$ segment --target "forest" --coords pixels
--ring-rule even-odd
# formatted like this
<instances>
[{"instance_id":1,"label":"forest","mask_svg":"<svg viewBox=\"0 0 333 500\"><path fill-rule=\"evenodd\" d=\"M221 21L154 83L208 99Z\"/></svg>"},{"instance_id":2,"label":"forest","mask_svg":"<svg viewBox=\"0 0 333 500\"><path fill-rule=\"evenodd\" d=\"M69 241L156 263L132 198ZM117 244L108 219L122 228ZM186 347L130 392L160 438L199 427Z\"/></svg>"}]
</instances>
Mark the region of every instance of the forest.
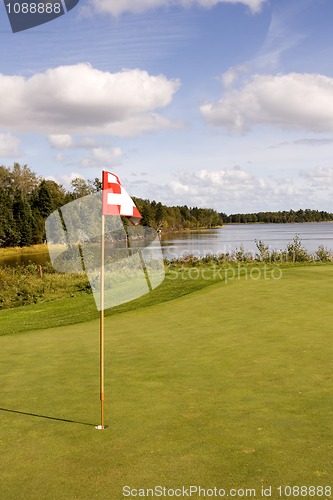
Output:
<instances>
[{"instance_id":1,"label":"forest","mask_svg":"<svg viewBox=\"0 0 333 500\"><path fill-rule=\"evenodd\" d=\"M101 183L99 179L85 180L79 177L72 180L70 189L66 189L60 184L52 180L45 179L34 172L27 166L16 163L11 167L0 166L0 247L20 247L43 243L45 239L45 220L56 209L74 200L101 190ZM242 213L228 215L224 213L218 213L215 209L183 206L168 206L156 201L132 197L142 215L142 224L167 232L216 227L229 223L279 223L333 221L333 214L323 211L305 209L274 212Z\"/></svg>"},{"instance_id":2,"label":"forest","mask_svg":"<svg viewBox=\"0 0 333 500\"><path fill-rule=\"evenodd\" d=\"M14 163L13 167L0 166L0 247L20 247L43 243L45 239L45 220L54 210L74 200L101 190L101 183L99 179L87 180L77 177L71 181L71 188L67 189L53 180L47 180L33 172L26 164L22 166L18 163ZM164 231L175 231L205 227L208 228L222 225L222 218L214 209L182 206L168 207L159 202L146 200L135 197L133 198L142 216L142 224Z\"/></svg>"},{"instance_id":3,"label":"forest","mask_svg":"<svg viewBox=\"0 0 333 500\"><path fill-rule=\"evenodd\" d=\"M265 212L249 213L244 214L240 213L229 215L222 213L220 215L224 224L229 223L293 223L314 222L333 221L333 213L329 213L325 211L306 209L300 209L296 211L293 210L273 212L269 211Z\"/></svg>"}]
</instances>

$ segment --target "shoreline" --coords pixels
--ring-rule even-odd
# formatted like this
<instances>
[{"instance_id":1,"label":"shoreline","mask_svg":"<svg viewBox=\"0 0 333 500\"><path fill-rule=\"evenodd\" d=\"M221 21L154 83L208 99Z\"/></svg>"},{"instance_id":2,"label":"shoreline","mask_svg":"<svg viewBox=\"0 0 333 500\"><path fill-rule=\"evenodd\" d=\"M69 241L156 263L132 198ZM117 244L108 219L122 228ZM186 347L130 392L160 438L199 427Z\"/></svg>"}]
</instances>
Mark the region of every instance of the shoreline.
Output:
<instances>
[{"instance_id":1,"label":"shoreline","mask_svg":"<svg viewBox=\"0 0 333 500\"><path fill-rule=\"evenodd\" d=\"M178 229L161 231L162 230L156 230L160 237L176 234L189 234L221 229L228 226L245 226L247 225L252 226L257 225L259 226L270 225L274 226L279 225L287 226L291 224L303 225L304 224L312 224L333 223L333 220L328 220L324 221L315 221L293 222L235 222L225 223L220 226L207 227L189 228ZM40 244L22 247L0 247L0 259L8 257L12 257L21 255L48 254L49 252L47 243ZM62 248L64 246L58 245Z\"/></svg>"},{"instance_id":2,"label":"shoreline","mask_svg":"<svg viewBox=\"0 0 333 500\"><path fill-rule=\"evenodd\" d=\"M296 221L288 222L290 221L282 222L262 222L258 221L254 222L227 222L222 225L224 226L219 226L219 227L235 225L275 225L282 224L280 225L297 224L314 224L329 223L333 223L333 220L322 220L320 221L305 221L299 222L301 221Z\"/></svg>"}]
</instances>

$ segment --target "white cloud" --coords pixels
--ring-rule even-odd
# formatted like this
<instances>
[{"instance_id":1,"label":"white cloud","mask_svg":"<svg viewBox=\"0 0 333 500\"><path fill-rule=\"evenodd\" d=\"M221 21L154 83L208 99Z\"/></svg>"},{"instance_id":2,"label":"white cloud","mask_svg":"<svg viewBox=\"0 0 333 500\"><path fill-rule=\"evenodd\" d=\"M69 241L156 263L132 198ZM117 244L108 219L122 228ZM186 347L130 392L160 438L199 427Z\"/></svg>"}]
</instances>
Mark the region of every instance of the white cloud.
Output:
<instances>
[{"instance_id":1,"label":"white cloud","mask_svg":"<svg viewBox=\"0 0 333 500\"><path fill-rule=\"evenodd\" d=\"M62 185L67 189L71 189L71 183L74 179L79 178L84 179L84 178L81 173L73 172L71 172L71 173L63 175L58 176L54 178L52 176L52 180L54 180Z\"/></svg>"},{"instance_id":2,"label":"white cloud","mask_svg":"<svg viewBox=\"0 0 333 500\"><path fill-rule=\"evenodd\" d=\"M255 187L256 183L254 178L247 172L236 166L234 167L216 171L210 171L203 169L192 173L186 172L180 173L178 180L169 182L168 187L173 195L177 196L181 195L191 196L194 204L198 203L201 206L211 206L213 199L216 206L216 200L227 197L228 199L241 197L246 192L252 191Z\"/></svg>"},{"instance_id":3,"label":"white cloud","mask_svg":"<svg viewBox=\"0 0 333 500\"><path fill-rule=\"evenodd\" d=\"M326 190L331 190L331 186L333 186L333 167L317 167L309 171L301 171L301 175L308 179L315 185L322 185L322 188Z\"/></svg>"},{"instance_id":4,"label":"white cloud","mask_svg":"<svg viewBox=\"0 0 333 500\"><path fill-rule=\"evenodd\" d=\"M73 140L71 135L67 134L53 134L48 137L51 147L58 149L64 149L71 148L73 145Z\"/></svg>"},{"instance_id":5,"label":"white cloud","mask_svg":"<svg viewBox=\"0 0 333 500\"><path fill-rule=\"evenodd\" d=\"M295 145L306 146L325 146L333 143L333 138L307 138L309 139L303 139L296 140L291 143Z\"/></svg>"},{"instance_id":6,"label":"white cloud","mask_svg":"<svg viewBox=\"0 0 333 500\"><path fill-rule=\"evenodd\" d=\"M221 80L222 84L227 88L231 87L234 85L238 78L240 73L244 73L250 69L245 65L238 65L240 66L236 66L229 69L222 75Z\"/></svg>"},{"instance_id":7,"label":"white cloud","mask_svg":"<svg viewBox=\"0 0 333 500\"><path fill-rule=\"evenodd\" d=\"M0 157L15 158L22 155L22 153L20 150L20 140L16 137L8 133L0 133Z\"/></svg>"},{"instance_id":8,"label":"white cloud","mask_svg":"<svg viewBox=\"0 0 333 500\"><path fill-rule=\"evenodd\" d=\"M242 4L248 7L254 14L260 11L263 5L268 0L90 0L90 2L96 11L101 12L106 12L111 14L114 16L118 16L125 12L139 13L150 9L162 7L167 7L175 5L179 5L184 7L199 6L206 8L210 8L221 3Z\"/></svg>"},{"instance_id":9,"label":"white cloud","mask_svg":"<svg viewBox=\"0 0 333 500\"><path fill-rule=\"evenodd\" d=\"M327 203L328 195L333 193L333 188L329 187L326 198L322 198L322 192L315 186L301 175L300 177L263 177L254 175L242 168L237 166L214 171L202 170L191 172L181 172L176 179L168 184L164 196L164 201L176 205L186 204L192 206L210 207L227 213L248 212L255 212L263 210L283 210L287 208L306 208L310 205L314 207L322 207L322 202Z\"/></svg>"},{"instance_id":10,"label":"white cloud","mask_svg":"<svg viewBox=\"0 0 333 500\"><path fill-rule=\"evenodd\" d=\"M63 153L57 153L55 157L55 160L60 163L63 163L65 161Z\"/></svg>"},{"instance_id":11,"label":"white cloud","mask_svg":"<svg viewBox=\"0 0 333 500\"><path fill-rule=\"evenodd\" d=\"M0 94L1 106L0 125L11 130L36 131L59 137L52 139L54 144L70 141L69 134L96 134L128 136L173 127L180 125L156 113L157 109L166 107L171 101L180 84L178 80L169 80L163 75L153 76L139 69L125 70L115 73L100 71L84 63L75 65L61 66L30 77L0 75Z\"/></svg>"},{"instance_id":12,"label":"white cloud","mask_svg":"<svg viewBox=\"0 0 333 500\"><path fill-rule=\"evenodd\" d=\"M227 91L220 101L213 103L207 103L201 106L201 112L205 120L212 125L224 127L236 132L242 132L249 129L255 125L266 125L300 129L317 132L333 132L333 79L319 74L307 74L291 73L284 75L256 75L240 89Z\"/></svg>"},{"instance_id":13,"label":"white cloud","mask_svg":"<svg viewBox=\"0 0 333 500\"><path fill-rule=\"evenodd\" d=\"M333 138L325 137L327 138L309 138L299 139L292 141L287 141L269 146L269 150L270 149L280 148L292 145L293 146L306 146L311 147L315 146L317 147L331 145L333 142Z\"/></svg>"},{"instance_id":14,"label":"white cloud","mask_svg":"<svg viewBox=\"0 0 333 500\"><path fill-rule=\"evenodd\" d=\"M67 134L52 134L47 137L52 148L59 149L89 149L101 147L110 147L110 143L106 141L101 141L98 139L90 137L82 137L74 140L72 136Z\"/></svg>"},{"instance_id":15,"label":"white cloud","mask_svg":"<svg viewBox=\"0 0 333 500\"><path fill-rule=\"evenodd\" d=\"M82 159L81 164L82 167L95 167L108 168L112 166L119 165L121 162L122 152L119 147L114 148L111 150L104 149L100 147L96 148L93 148L91 154Z\"/></svg>"}]
</instances>

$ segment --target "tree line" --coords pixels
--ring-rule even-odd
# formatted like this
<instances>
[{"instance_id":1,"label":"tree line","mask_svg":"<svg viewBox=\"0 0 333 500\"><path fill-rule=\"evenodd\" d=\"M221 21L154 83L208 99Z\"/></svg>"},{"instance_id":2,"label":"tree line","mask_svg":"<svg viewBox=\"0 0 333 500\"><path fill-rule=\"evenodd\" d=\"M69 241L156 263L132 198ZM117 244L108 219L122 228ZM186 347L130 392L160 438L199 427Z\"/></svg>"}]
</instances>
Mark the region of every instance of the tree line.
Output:
<instances>
[{"instance_id":1,"label":"tree line","mask_svg":"<svg viewBox=\"0 0 333 500\"><path fill-rule=\"evenodd\" d=\"M223 225L222 224L222 218L214 209L183 206L174 206L168 207L159 202L133 197L133 199L137 206L142 216L142 224L150 226L159 230L170 231L174 231L199 228L209 228Z\"/></svg>"},{"instance_id":2,"label":"tree line","mask_svg":"<svg viewBox=\"0 0 333 500\"><path fill-rule=\"evenodd\" d=\"M296 211L292 210L287 211L247 213L245 214L240 213L228 215L224 213L220 213L223 223L293 223L314 222L333 221L333 213L322 211L307 209L301 209Z\"/></svg>"},{"instance_id":3,"label":"tree line","mask_svg":"<svg viewBox=\"0 0 333 500\"><path fill-rule=\"evenodd\" d=\"M14 163L13 167L0 166L0 247L23 246L28 246L45 242L45 220L53 211L74 200L101 190L101 183L99 179L87 180L76 178L72 180L70 189L66 189L55 181L45 179L34 172L27 166ZM178 231L190 229L216 227L228 223L279 223L333 221L333 214L328 212L308 209L295 211L263 212L243 214L231 214L219 213L213 209L183 206L167 206L159 202L132 197L142 215L142 224L147 225L162 231Z\"/></svg>"},{"instance_id":4,"label":"tree line","mask_svg":"<svg viewBox=\"0 0 333 500\"><path fill-rule=\"evenodd\" d=\"M0 247L27 246L43 243L45 239L45 220L53 211L74 200L101 190L101 183L99 179L87 180L76 178L71 181L71 188L67 189L53 180L48 180L38 175L27 166L14 163L13 167L0 166ZM160 230L172 231L204 227L212 227L222 225L222 218L215 210L202 208L182 206L168 207L159 202L146 200L132 197L142 215L142 224L150 226Z\"/></svg>"}]
</instances>

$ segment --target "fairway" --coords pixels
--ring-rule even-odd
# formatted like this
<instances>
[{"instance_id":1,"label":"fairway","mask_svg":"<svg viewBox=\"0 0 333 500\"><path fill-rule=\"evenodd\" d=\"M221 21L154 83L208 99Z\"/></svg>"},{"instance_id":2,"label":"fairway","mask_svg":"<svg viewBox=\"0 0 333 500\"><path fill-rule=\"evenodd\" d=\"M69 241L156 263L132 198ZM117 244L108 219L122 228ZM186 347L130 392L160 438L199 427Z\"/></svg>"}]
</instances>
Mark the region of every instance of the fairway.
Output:
<instances>
[{"instance_id":1,"label":"fairway","mask_svg":"<svg viewBox=\"0 0 333 500\"><path fill-rule=\"evenodd\" d=\"M332 486L333 440L333 348L332 335L333 313L333 266L303 266L284 269L282 279L236 279L211 286L171 301L106 317L106 422L110 428L98 432L94 426L99 423L99 321L0 337L1 366L0 433L0 498L6 500L91 500L119 500L124 498L122 487L128 484L132 488L153 488L160 485L172 488L195 485L205 488L255 488L260 499L262 486L297 485ZM274 488L271 498L280 498ZM328 494L313 498L331 498Z\"/></svg>"}]
</instances>

